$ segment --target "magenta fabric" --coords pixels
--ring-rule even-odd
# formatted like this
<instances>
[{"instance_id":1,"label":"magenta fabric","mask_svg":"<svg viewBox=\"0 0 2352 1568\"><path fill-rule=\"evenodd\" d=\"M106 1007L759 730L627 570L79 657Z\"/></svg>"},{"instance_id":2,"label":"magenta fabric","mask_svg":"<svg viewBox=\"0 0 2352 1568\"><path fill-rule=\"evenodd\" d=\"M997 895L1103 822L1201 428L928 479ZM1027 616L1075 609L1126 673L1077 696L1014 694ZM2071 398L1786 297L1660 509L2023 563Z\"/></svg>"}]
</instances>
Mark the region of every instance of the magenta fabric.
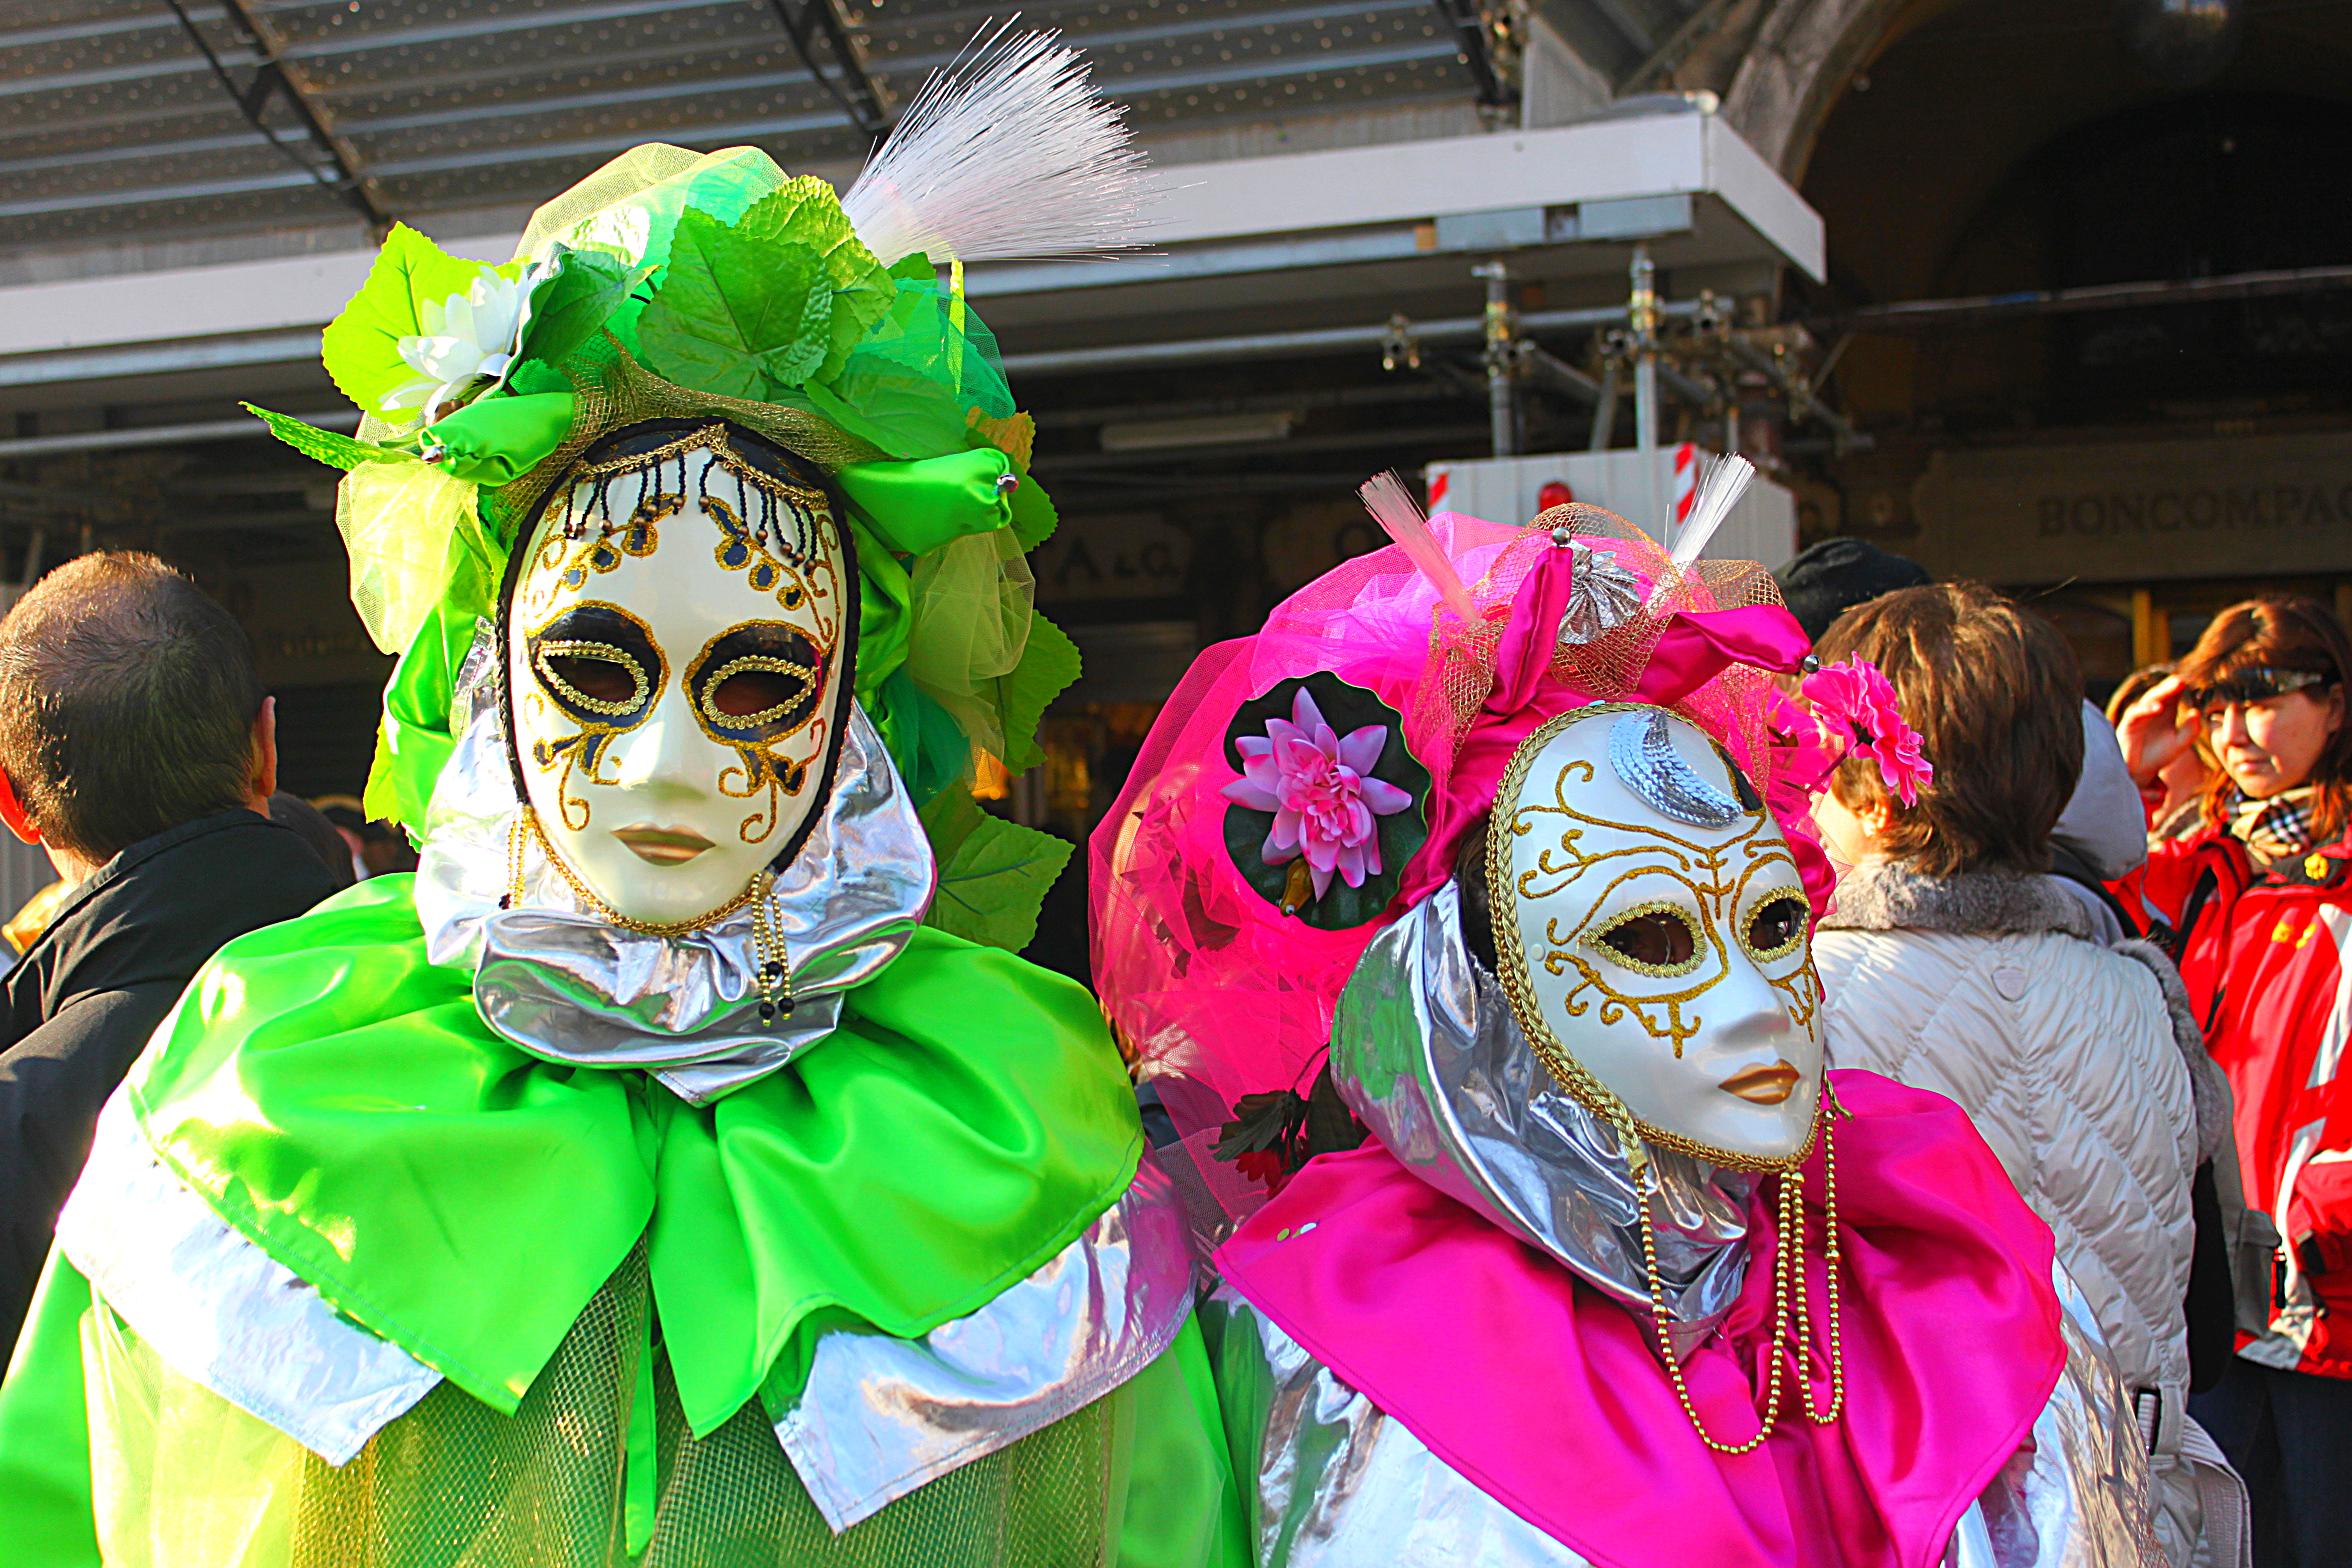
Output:
<instances>
[{"instance_id":1,"label":"magenta fabric","mask_svg":"<svg viewBox=\"0 0 2352 1568\"><path fill-rule=\"evenodd\" d=\"M1301 1345L1499 1503L1604 1568L1930 1568L1960 1516L2024 1442L2065 1362L2049 1231L2025 1205L1963 1112L1949 1100L1863 1072L1832 1075L1848 1115L1836 1123L1844 1262L1842 1330L1848 1405L1839 1423L1818 1427L1800 1413L1790 1376L1775 1436L1750 1455L1720 1456L1700 1443L1657 1358L1652 1324L1413 1175L1378 1145L1315 1159L1216 1254L1225 1280ZM1746 1288L1722 1329L1684 1363L1694 1399L1719 1441L1740 1442L1756 1431L1771 1333L1773 1233L1761 1200ZM1829 1399L1819 1199L1822 1154L1807 1167L1817 1404Z\"/></svg>"},{"instance_id":2,"label":"magenta fabric","mask_svg":"<svg viewBox=\"0 0 2352 1568\"><path fill-rule=\"evenodd\" d=\"M1160 710L1122 790L1088 842L1093 975L1106 1012L1141 1080L1156 1083L1214 1198L1238 1219L1264 1195L1208 1151L1243 1096L1288 1088L1307 1092L1326 1053L1334 1004L1364 946L1384 923L1449 877L1462 834L1485 808L1513 747L1541 721L1601 694L1575 692L1550 673L1575 555L1543 532L1443 512L1429 519L1429 536L1467 587L1478 625L1469 629L1403 549L1391 545L1343 563L1277 605L1260 633L1207 648ZM1243 876L1226 837L1226 787L1238 777L1225 748L1235 711L1285 680L1321 671L1374 693L1400 716L1407 745L1436 782L1427 808L1432 837L1401 871L1399 892L1375 921L1327 931L1285 915ZM1801 628L1778 607L1717 611L1703 582L1671 584L1646 645L1653 668L1631 697L1673 703L1740 756L1784 825L1818 909L1829 871L1802 825L1803 800L1772 777L1782 750L1760 722L1777 695L1747 657L1790 669L1806 650ZM1594 533L1583 540L1652 585L1670 568L1654 542ZM1482 714L1456 734L1461 678L1490 679ZM1263 853L1254 837L1239 853Z\"/></svg>"}]
</instances>

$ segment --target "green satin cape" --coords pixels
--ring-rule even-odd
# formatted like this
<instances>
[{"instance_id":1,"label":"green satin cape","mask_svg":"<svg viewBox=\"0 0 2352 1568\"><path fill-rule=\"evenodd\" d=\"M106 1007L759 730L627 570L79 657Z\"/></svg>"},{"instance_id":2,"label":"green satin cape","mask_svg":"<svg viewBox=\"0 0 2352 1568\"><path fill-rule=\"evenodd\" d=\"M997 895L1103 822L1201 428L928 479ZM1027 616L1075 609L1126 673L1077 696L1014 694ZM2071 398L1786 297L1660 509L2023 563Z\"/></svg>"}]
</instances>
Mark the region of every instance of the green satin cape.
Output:
<instances>
[{"instance_id":1,"label":"green satin cape","mask_svg":"<svg viewBox=\"0 0 2352 1568\"><path fill-rule=\"evenodd\" d=\"M428 964L407 877L369 880L305 916L234 940L199 975L127 1082L131 1103L157 1154L224 1218L350 1317L510 1414L581 1310L642 1233L647 1235L658 1324L692 1431L705 1436L764 1387L771 1410L797 1394L817 1332L852 1320L909 1338L977 1309L1067 1245L1131 1183L1142 1143L1124 1069L1088 992L1014 956L924 927L889 969L847 995L837 1032L777 1073L700 1109L637 1073L560 1066L526 1055L490 1031L475 1011L468 972Z\"/></svg>"}]
</instances>

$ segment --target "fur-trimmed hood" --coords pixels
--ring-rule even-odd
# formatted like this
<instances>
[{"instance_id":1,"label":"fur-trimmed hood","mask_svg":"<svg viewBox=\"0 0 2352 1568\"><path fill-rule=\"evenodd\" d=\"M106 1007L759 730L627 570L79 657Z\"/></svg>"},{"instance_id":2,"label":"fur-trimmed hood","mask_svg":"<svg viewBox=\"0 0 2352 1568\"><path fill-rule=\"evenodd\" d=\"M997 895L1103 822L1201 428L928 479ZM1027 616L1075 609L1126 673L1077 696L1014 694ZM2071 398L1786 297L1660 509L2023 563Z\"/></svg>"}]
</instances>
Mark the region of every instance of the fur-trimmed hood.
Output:
<instances>
[{"instance_id":1,"label":"fur-trimmed hood","mask_svg":"<svg viewBox=\"0 0 2352 1568\"><path fill-rule=\"evenodd\" d=\"M2051 932L2077 938L2140 964L2158 982L2174 1044L2187 1070L2194 1094L2199 1158L2210 1159L2230 1142L2233 1105L2225 1074L2211 1058L2182 981L2170 959L2150 943L2134 940L2111 945L2100 941L2086 905L2060 889L2050 876L2004 869L1972 871L1934 879L1892 862L1853 867L1839 882L1833 906L1820 923L1823 931L1931 931L1978 936Z\"/></svg>"},{"instance_id":2,"label":"fur-trimmed hood","mask_svg":"<svg viewBox=\"0 0 2352 1568\"><path fill-rule=\"evenodd\" d=\"M1896 863L1873 863L1853 868L1840 879L1832 907L1821 922L1823 929L1876 930L1927 930L1980 935L2051 931L2090 940L2095 929L2083 905L2054 886L2049 876L2010 870L1982 870L1933 879Z\"/></svg>"}]
</instances>

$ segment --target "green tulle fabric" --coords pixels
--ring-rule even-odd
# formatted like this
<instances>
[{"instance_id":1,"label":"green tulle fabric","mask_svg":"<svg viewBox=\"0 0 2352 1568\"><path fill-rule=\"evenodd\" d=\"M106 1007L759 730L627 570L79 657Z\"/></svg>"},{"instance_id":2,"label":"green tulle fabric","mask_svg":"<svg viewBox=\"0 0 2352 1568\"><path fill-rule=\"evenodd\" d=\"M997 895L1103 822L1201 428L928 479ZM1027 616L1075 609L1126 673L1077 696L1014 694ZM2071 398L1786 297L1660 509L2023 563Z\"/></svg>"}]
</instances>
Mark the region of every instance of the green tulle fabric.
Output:
<instances>
[{"instance_id":1,"label":"green tulle fabric","mask_svg":"<svg viewBox=\"0 0 2352 1568\"><path fill-rule=\"evenodd\" d=\"M1069 1244L1131 1182L1142 1144L1125 1072L1088 993L1011 955L926 928L888 969L847 996L837 1033L776 1074L700 1109L637 1074L552 1065L515 1050L480 1022L465 971L428 964L406 877L364 883L309 915L233 941L200 975L127 1083L131 1103L155 1150L225 1220L312 1284L337 1308L493 1407L511 1412L593 1295L642 1235L648 1242L653 1300L687 1422L702 1436L762 1392L772 1407L797 1395L815 1334L830 1323L861 1322L909 1338L978 1308Z\"/></svg>"}]
</instances>

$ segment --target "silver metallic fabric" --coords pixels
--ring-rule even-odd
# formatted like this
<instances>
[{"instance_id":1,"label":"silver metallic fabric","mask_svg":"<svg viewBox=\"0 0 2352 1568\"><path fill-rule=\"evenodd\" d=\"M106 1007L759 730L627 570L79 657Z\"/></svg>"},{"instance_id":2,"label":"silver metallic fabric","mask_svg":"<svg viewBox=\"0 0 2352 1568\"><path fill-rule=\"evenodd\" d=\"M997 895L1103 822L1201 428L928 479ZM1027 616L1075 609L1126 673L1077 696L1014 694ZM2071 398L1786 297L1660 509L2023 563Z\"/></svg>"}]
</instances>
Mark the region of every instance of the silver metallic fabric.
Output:
<instances>
[{"instance_id":1,"label":"silver metallic fabric","mask_svg":"<svg viewBox=\"0 0 2352 1568\"><path fill-rule=\"evenodd\" d=\"M1573 575L1556 642L1562 648L1592 643L1625 622L1641 607L1642 581L1631 571L1617 563L1612 552L1600 550L1571 535L1566 546L1573 552Z\"/></svg>"},{"instance_id":2,"label":"silver metallic fabric","mask_svg":"<svg viewBox=\"0 0 2352 1568\"><path fill-rule=\"evenodd\" d=\"M1427 1449L1414 1435L1317 1361L1236 1293L1221 1286L1204 1307L1229 1428L1238 1434L1236 1455L1258 1460L1249 1518L1257 1568L1583 1568L1589 1560L1521 1519ZM2057 1388L2015 1458L1961 1517L1942 1558L1943 1568L2161 1568L2163 1561L2145 1520L2146 1475L2130 1411L2078 1293L2060 1276L2069 1357Z\"/></svg>"},{"instance_id":3,"label":"silver metallic fabric","mask_svg":"<svg viewBox=\"0 0 2352 1568\"><path fill-rule=\"evenodd\" d=\"M1739 802L1694 771L1674 749L1663 709L1629 713L1612 720L1607 750L1612 769L1637 798L1668 818L1694 826L1712 829L1726 828L1746 814Z\"/></svg>"},{"instance_id":4,"label":"silver metallic fabric","mask_svg":"<svg viewBox=\"0 0 2352 1568\"><path fill-rule=\"evenodd\" d=\"M1634 1183L1614 1131L1559 1086L1529 1047L1496 979L1472 961L1462 941L1459 888L1450 881L1372 940L1339 999L1333 1023L1331 1069L1341 1095L1381 1142L1419 1177L1562 1262L1607 1295L1646 1312L1649 1302ZM1661 1272L1681 1354L1712 1332L1739 1294L1747 1265L1747 1211L1758 1177L1718 1168L1671 1151L1653 1150L1652 1210Z\"/></svg>"},{"instance_id":5,"label":"silver metallic fabric","mask_svg":"<svg viewBox=\"0 0 2352 1568\"><path fill-rule=\"evenodd\" d=\"M378 1430L401 1415L441 1381L440 1374L337 1314L313 1288L223 1221L154 1156L119 1090L102 1109L90 1158L58 1221L57 1246L97 1293L169 1367L340 1467L352 1459Z\"/></svg>"},{"instance_id":6,"label":"silver metallic fabric","mask_svg":"<svg viewBox=\"0 0 2352 1568\"><path fill-rule=\"evenodd\" d=\"M795 1470L833 1529L840 1532L942 1474L995 1452L1115 1390L1169 1348L1192 1310L1193 1285L1184 1211L1171 1180L1146 1157L1130 1190L1057 1257L974 1313L911 1341L869 1331L835 1330L819 1340L801 1401L776 1421L776 1432Z\"/></svg>"},{"instance_id":7,"label":"silver metallic fabric","mask_svg":"<svg viewBox=\"0 0 2352 1568\"><path fill-rule=\"evenodd\" d=\"M1352 1389L1228 1287L1219 1287L1203 1306L1228 1430L1233 1434L1256 1568L1581 1568L1588 1560L1521 1519L1439 1458L1367 1397ZM1254 1480L1246 1471L1253 1452L1258 1463Z\"/></svg>"},{"instance_id":8,"label":"silver metallic fabric","mask_svg":"<svg viewBox=\"0 0 2352 1568\"><path fill-rule=\"evenodd\" d=\"M2062 1267L2052 1269L2062 1306L2067 1359L2058 1384L2026 1442L1965 1516L1944 1557L1945 1568L2166 1568L2167 1560L2155 1538L2149 1514L2150 1476L2140 1425L2084 1296Z\"/></svg>"},{"instance_id":9,"label":"silver metallic fabric","mask_svg":"<svg viewBox=\"0 0 2352 1568\"><path fill-rule=\"evenodd\" d=\"M773 904L789 956L794 1010L762 1024L752 913L747 909L683 938L629 932L584 909L557 872L535 853L527 861L523 898L513 910L498 907L508 876L508 839L519 812L495 690L498 665L479 638L461 667L457 701L465 726L431 804L414 894L431 962L474 969L476 1003L488 1027L532 1055L573 1065L644 1069L685 1100L700 1105L775 1071L834 1031L843 993L870 979L899 955L924 917L936 884L936 867L925 831L875 729L853 703L832 788L798 854L777 870Z\"/></svg>"}]
</instances>

